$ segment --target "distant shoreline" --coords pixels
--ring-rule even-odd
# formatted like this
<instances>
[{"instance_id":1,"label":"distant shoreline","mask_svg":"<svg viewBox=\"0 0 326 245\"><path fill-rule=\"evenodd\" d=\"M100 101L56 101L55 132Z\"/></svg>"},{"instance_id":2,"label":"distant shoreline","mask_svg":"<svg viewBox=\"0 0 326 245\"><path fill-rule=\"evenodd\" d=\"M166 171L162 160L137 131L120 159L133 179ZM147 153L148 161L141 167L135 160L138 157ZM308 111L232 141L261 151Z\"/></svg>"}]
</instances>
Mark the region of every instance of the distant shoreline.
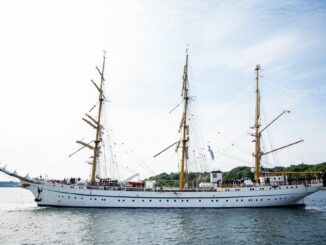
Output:
<instances>
[{"instance_id":1,"label":"distant shoreline","mask_svg":"<svg viewBox=\"0 0 326 245\"><path fill-rule=\"evenodd\" d=\"M0 188L3 187L19 187L19 182L9 181L0 181Z\"/></svg>"}]
</instances>

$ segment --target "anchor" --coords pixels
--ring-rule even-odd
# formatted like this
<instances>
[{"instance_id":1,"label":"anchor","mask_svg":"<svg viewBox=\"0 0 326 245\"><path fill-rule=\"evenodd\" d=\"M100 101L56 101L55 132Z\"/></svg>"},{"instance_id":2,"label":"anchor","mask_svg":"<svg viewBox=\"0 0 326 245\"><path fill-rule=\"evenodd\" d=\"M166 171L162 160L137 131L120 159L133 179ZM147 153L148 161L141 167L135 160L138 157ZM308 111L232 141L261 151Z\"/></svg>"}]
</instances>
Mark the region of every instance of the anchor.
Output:
<instances>
[{"instance_id":1,"label":"anchor","mask_svg":"<svg viewBox=\"0 0 326 245\"><path fill-rule=\"evenodd\" d=\"M41 200L40 195L42 191L42 189L38 187L38 195L35 199L36 202L41 202L42 198Z\"/></svg>"}]
</instances>

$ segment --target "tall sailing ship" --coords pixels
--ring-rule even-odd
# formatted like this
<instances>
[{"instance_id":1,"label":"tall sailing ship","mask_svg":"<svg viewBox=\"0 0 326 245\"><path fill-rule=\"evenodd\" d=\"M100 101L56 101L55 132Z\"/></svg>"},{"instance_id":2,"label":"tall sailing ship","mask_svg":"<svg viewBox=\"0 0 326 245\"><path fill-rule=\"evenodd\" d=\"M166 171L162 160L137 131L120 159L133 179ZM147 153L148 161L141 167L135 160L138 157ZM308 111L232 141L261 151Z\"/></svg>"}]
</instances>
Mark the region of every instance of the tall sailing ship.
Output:
<instances>
[{"instance_id":1,"label":"tall sailing ship","mask_svg":"<svg viewBox=\"0 0 326 245\"><path fill-rule=\"evenodd\" d=\"M270 152L264 153L260 151L260 139L262 131L267 127L261 129L260 122L260 103L259 78L260 66L256 65L256 103L254 132L252 135L255 139L255 151L254 156L255 164L253 181L247 181L244 185L225 187L221 171L211 171L210 176L210 182L200 186L189 188L186 183L185 168L188 159L189 133L188 119L189 115L188 109L189 103L188 58L187 54L183 72L182 87L183 110L180 128L181 140L170 146L177 145L177 148L181 148L181 154L179 180L179 188L156 187L154 181L145 181L144 185L137 185L133 187L117 180L100 178L98 174L101 163L100 159L105 150L103 146L103 127L102 122L103 104L107 102L103 91L104 87L105 55L103 58L102 69L97 68L100 75L100 84L98 85L92 81L99 93L97 117L93 117L87 113L83 120L96 130L95 139L89 143L77 141L84 148L92 149L90 180L82 184L75 181L56 181L37 178L24 177L15 172L7 171L6 166L0 168L1 172L19 179L21 183L20 187L30 190L35 197L35 201L38 206L71 207L116 208L230 208L287 206L292 205L304 205L304 197L316 192L322 184L317 178L309 183L289 183L285 174L261 176L260 165L261 157Z\"/></svg>"}]
</instances>

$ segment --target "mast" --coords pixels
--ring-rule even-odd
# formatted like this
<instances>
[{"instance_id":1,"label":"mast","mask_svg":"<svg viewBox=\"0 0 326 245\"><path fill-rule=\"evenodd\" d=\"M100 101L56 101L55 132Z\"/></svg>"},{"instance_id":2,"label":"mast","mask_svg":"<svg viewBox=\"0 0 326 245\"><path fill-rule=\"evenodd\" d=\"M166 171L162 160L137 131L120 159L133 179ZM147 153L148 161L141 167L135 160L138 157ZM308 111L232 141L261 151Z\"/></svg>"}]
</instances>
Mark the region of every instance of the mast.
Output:
<instances>
[{"instance_id":1,"label":"mast","mask_svg":"<svg viewBox=\"0 0 326 245\"><path fill-rule=\"evenodd\" d=\"M99 152L99 144L101 140L101 123L100 125L101 120L102 108L104 98L103 93L104 73L105 64L105 60L106 58L104 53L102 67L101 71L96 67L101 77L100 85L98 89L99 91L99 100L98 117L96 123L96 136L94 150L92 167L91 176L91 184L94 185L95 185L96 181L96 173L97 163Z\"/></svg>"},{"instance_id":2,"label":"mast","mask_svg":"<svg viewBox=\"0 0 326 245\"><path fill-rule=\"evenodd\" d=\"M184 103L184 107L182 121L182 139L181 143L182 151L181 162L180 167L179 186L179 190L183 192L184 184L184 171L185 161L186 161L188 157L187 146L187 140L188 142L187 134L188 128L187 121L188 103L189 99L188 94L188 52L186 55L186 63L184 67L183 81L182 92L181 96L182 95Z\"/></svg>"},{"instance_id":3,"label":"mast","mask_svg":"<svg viewBox=\"0 0 326 245\"><path fill-rule=\"evenodd\" d=\"M259 83L259 76L260 66L261 65L257 64L255 69L256 73L256 101L255 120L255 127L254 125L255 131L254 135L255 139L255 151L254 155L255 159L255 169L254 178L257 183L259 179L259 171L261 154L260 151L260 140L261 136L259 128L260 128L260 102Z\"/></svg>"}]
</instances>

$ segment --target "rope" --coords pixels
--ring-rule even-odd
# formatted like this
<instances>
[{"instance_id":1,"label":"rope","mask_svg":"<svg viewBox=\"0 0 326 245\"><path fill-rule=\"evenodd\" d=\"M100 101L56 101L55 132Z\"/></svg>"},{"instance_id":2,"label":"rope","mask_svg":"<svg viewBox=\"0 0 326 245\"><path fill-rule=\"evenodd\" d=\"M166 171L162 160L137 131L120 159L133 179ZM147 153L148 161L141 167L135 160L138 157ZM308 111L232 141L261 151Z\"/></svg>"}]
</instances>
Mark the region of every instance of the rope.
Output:
<instances>
[{"instance_id":1,"label":"rope","mask_svg":"<svg viewBox=\"0 0 326 245\"><path fill-rule=\"evenodd\" d=\"M316 158L315 160L308 146L305 142L304 140L303 144L305 148L305 149L308 154L310 158L314 163L315 164L317 164ZM296 127L294 122L292 118L290 117L288 117L295 132L299 137L299 138L303 139L303 138L298 128Z\"/></svg>"},{"instance_id":2,"label":"rope","mask_svg":"<svg viewBox=\"0 0 326 245\"><path fill-rule=\"evenodd\" d=\"M137 164L144 169L149 173L151 174L155 173L147 164L147 163L139 158L134 151L129 148L130 149L126 149L127 145L126 147L125 143L120 143L122 144L117 144L117 148L118 146L122 151L123 152L128 156L129 156L131 160L132 160Z\"/></svg>"},{"instance_id":3,"label":"rope","mask_svg":"<svg viewBox=\"0 0 326 245\"><path fill-rule=\"evenodd\" d=\"M235 140L232 139L226 136L219 131L218 130L218 134L219 134L227 139L233 143L229 146L229 147L225 149L225 151L232 146L242 151L242 152L250 155L251 153L252 152L239 144L237 142L241 139L246 135L248 134L246 133L243 134Z\"/></svg>"},{"instance_id":4,"label":"rope","mask_svg":"<svg viewBox=\"0 0 326 245\"><path fill-rule=\"evenodd\" d=\"M28 172L29 175L33 170L34 170L39 167L42 162L43 164L43 160L61 144L68 135L71 135L74 130L72 129L76 129L76 126L74 126L78 123L74 123L72 127L57 141L53 144L52 145L36 162Z\"/></svg>"}]
</instances>

